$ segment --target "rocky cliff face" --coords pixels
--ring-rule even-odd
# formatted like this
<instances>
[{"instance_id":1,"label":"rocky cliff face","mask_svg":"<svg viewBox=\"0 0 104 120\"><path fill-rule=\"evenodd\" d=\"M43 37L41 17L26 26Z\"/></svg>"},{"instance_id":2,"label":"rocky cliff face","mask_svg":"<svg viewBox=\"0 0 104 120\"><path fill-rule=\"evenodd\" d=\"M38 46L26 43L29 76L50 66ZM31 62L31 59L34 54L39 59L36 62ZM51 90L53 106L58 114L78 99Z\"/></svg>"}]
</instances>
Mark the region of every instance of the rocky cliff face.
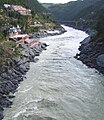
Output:
<instances>
[{"instance_id":1,"label":"rocky cliff face","mask_svg":"<svg viewBox=\"0 0 104 120\"><path fill-rule=\"evenodd\" d=\"M97 38L100 40L96 40L96 41L95 43L92 39L92 36L89 36L89 37L85 39L85 40L81 42L81 46L79 48L80 53L76 55L76 57L77 59L82 61L83 63L92 68L95 68L99 71L104 74L104 44L103 42L104 38L100 37L102 38Z\"/></svg>"}]
</instances>

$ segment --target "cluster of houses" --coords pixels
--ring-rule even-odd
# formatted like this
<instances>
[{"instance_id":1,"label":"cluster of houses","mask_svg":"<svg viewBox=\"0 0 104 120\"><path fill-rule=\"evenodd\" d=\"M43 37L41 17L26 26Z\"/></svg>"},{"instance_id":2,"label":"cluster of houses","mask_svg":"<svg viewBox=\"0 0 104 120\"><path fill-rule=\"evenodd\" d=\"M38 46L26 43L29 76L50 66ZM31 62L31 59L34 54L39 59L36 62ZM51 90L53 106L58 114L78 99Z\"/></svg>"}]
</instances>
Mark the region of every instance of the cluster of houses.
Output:
<instances>
[{"instance_id":1,"label":"cluster of houses","mask_svg":"<svg viewBox=\"0 0 104 120\"><path fill-rule=\"evenodd\" d=\"M9 36L13 36L12 35L21 33L21 29L19 25L17 25L17 27L12 26L14 27L10 27L9 32Z\"/></svg>"},{"instance_id":2,"label":"cluster of houses","mask_svg":"<svg viewBox=\"0 0 104 120\"><path fill-rule=\"evenodd\" d=\"M32 39L30 39L28 34L22 34L21 31L22 33L21 28L18 24L16 27L12 26L13 27L9 27L9 32L8 30L9 34L9 40L11 40L17 43L24 42L22 43L27 43L30 47L34 47L38 42L36 40ZM33 16L31 14L31 10L29 9L27 9L19 5L16 5L4 4L4 6L8 11L8 9L11 10L15 11L22 15L24 15Z\"/></svg>"},{"instance_id":3,"label":"cluster of houses","mask_svg":"<svg viewBox=\"0 0 104 120\"><path fill-rule=\"evenodd\" d=\"M32 22L32 17L31 10L29 9L24 8L23 6L17 5L4 4L4 6L8 11L8 9L11 10L15 11L20 14L23 15L28 15L28 23L30 26L31 27L38 27L46 25L42 23L38 21L39 22ZM14 29L14 28L13 27L13 29Z\"/></svg>"},{"instance_id":4,"label":"cluster of houses","mask_svg":"<svg viewBox=\"0 0 104 120\"><path fill-rule=\"evenodd\" d=\"M21 29L19 25L18 24L15 28L14 26L9 28L9 40L15 41L17 43L22 42L26 43L30 45L30 47L34 47L34 44L35 46L38 42L36 40L32 39L30 39L28 34L21 34ZM18 13L22 15L28 15L28 20L27 20L29 24L27 24L31 27L44 26L46 25L47 27L48 23L42 23L38 21L36 22L32 22L32 17L31 10L30 9L26 9L25 7L18 5L16 5L4 4L5 9L10 10L16 11Z\"/></svg>"},{"instance_id":5,"label":"cluster of houses","mask_svg":"<svg viewBox=\"0 0 104 120\"><path fill-rule=\"evenodd\" d=\"M36 40L32 39L30 39L28 34L21 34L21 29L19 25L16 26L18 27L14 27L14 26L10 28L9 33L9 40L13 41L17 43L22 43L20 42L27 43L29 45L31 46L29 47L34 47L38 42Z\"/></svg>"},{"instance_id":6,"label":"cluster of houses","mask_svg":"<svg viewBox=\"0 0 104 120\"><path fill-rule=\"evenodd\" d=\"M29 9L27 9L19 5L16 5L4 4L4 6L6 9L10 9L15 11L21 14L22 15L30 15L31 14L31 10Z\"/></svg>"}]
</instances>

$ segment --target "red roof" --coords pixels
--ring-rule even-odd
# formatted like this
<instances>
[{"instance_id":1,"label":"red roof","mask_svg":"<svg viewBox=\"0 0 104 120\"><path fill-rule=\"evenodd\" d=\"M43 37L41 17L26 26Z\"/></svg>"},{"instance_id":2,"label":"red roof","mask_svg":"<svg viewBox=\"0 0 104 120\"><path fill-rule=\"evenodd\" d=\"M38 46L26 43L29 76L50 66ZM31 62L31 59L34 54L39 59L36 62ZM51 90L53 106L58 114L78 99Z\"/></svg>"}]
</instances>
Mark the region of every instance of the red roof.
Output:
<instances>
[{"instance_id":1,"label":"red roof","mask_svg":"<svg viewBox=\"0 0 104 120\"><path fill-rule=\"evenodd\" d=\"M32 41L34 40L32 40L28 38L27 38L22 41L24 41L28 43L29 45Z\"/></svg>"}]
</instances>

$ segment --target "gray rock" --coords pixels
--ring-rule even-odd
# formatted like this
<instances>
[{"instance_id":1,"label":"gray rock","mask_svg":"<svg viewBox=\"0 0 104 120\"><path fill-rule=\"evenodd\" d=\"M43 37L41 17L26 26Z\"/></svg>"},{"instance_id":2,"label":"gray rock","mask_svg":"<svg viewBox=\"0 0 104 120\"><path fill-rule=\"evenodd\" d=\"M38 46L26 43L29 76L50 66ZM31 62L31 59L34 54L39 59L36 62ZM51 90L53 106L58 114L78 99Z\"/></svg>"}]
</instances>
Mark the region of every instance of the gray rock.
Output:
<instances>
[{"instance_id":1,"label":"gray rock","mask_svg":"<svg viewBox=\"0 0 104 120\"><path fill-rule=\"evenodd\" d=\"M21 52L23 56L24 56L28 57L29 55L29 50L25 49L27 50L25 50Z\"/></svg>"},{"instance_id":2,"label":"gray rock","mask_svg":"<svg viewBox=\"0 0 104 120\"><path fill-rule=\"evenodd\" d=\"M24 63L28 62L28 58L24 57L21 59L20 60L18 63L18 65L24 64Z\"/></svg>"},{"instance_id":3,"label":"gray rock","mask_svg":"<svg viewBox=\"0 0 104 120\"><path fill-rule=\"evenodd\" d=\"M21 57L20 56L18 57L13 58L16 64L21 61Z\"/></svg>"},{"instance_id":4,"label":"gray rock","mask_svg":"<svg viewBox=\"0 0 104 120\"><path fill-rule=\"evenodd\" d=\"M91 38L91 36L89 36L86 38L81 42L79 42L83 45L84 44L88 44L90 42Z\"/></svg>"},{"instance_id":5,"label":"gray rock","mask_svg":"<svg viewBox=\"0 0 104 120\"><path fill-rule=\"evenodd\" d=\"M30 56L33 56L34 58L35 55L33 51L32 52L32 48L29 52Z\"/></svg>"},{"instance_id":6,"label":"gray rock","mask_svg":"<svg viewBox=\"0 0 104 120\"><path fill-rule=\"evenodd\" d=\"M98 56L96 60L97 60L97 62L98 66L103 67L104 67L104 54L102 54Z\"/></svg>"},{"instance_id":7,"label":"gray rock","mask_svg":"<svg viewBox=\"0 0 104 120\"><path fill-rule=\"evenodd\" d=\"M0 120L2 120L4 116L3 117L3 112L4 111L0 110Z\"/></svg>"}]
</instances>

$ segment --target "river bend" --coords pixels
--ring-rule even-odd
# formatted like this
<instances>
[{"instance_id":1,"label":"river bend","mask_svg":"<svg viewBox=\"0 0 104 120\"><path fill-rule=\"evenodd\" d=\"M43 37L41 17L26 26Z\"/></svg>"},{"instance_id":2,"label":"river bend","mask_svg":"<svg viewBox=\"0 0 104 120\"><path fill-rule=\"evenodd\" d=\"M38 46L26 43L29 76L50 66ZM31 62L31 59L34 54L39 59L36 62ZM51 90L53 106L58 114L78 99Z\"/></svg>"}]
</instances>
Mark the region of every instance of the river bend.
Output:
<instances>
[{"instance_id":1,"label":"river bend","mask_svg":"<svg viewBox=\"0 0 104 120\"><path fill-rule=\"evenodd\" d=\"M67 32L61 35L53 36L39 39L41 40L39 41L45 42L49 45L46 51L42 51L44 52L38 57L39 61L36 63L31 63L31 68L27 74L27 79L22 82L19 88L15 98L14 100L14 104L9 108L5 110L5 118L2 120L104 120L104 76L99 74L95 69L91 69L86 66L81 62L75 59L74 57L75 55L78 51L79 44L82 40L88 36L87 34L81 31L71 28L64 26L64 27L67 31Z\"/></svg>"}]
</instances>

